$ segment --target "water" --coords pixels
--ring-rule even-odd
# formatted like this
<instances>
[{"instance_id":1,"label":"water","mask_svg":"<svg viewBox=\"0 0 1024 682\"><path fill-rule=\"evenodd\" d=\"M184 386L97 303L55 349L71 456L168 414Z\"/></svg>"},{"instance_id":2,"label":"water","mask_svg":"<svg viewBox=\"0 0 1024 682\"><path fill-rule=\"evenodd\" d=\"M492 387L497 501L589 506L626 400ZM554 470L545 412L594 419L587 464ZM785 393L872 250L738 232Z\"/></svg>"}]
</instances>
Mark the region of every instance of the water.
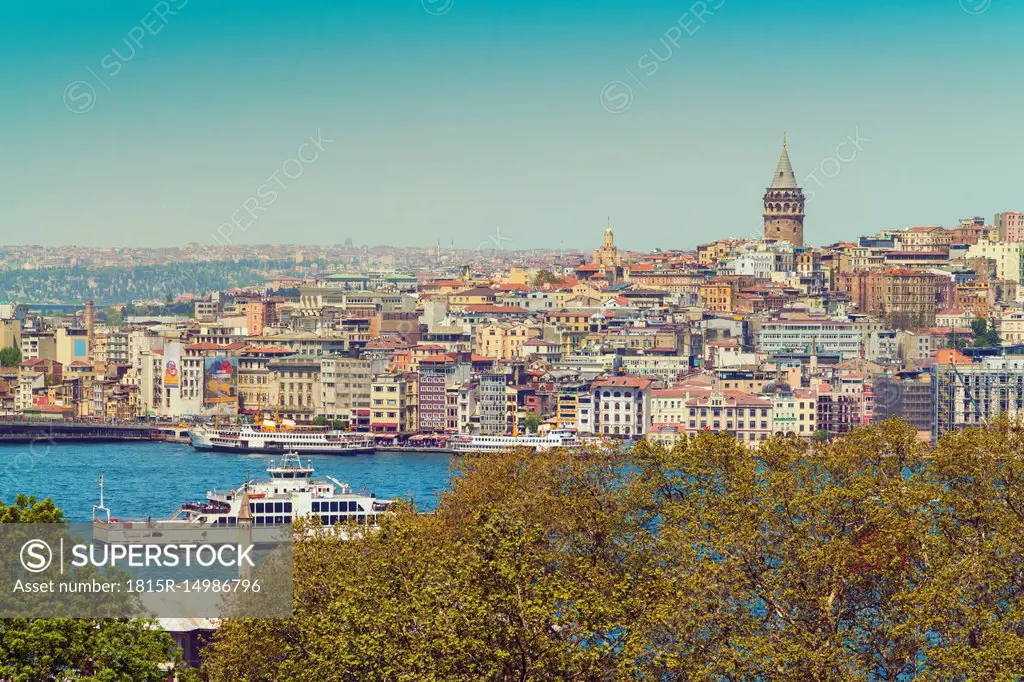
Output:
<instances>
[{"instance_id":1,"label":"water","mask_svg":"<svg viewBox=\"0 0 1024 682\"><path fill-rule=\"evenodd\" d=\"M72 522L89 522L93 505L98 501L98 478L103 472L105 483L105 502L113 516L123 518L166 518L177 510L183 501L203 500L207 490L235 488L243 483L247 475L254 479L267 479L265 468L272 458L264 455L198 452L186 445L162 443L69 444L0 445L0 500L10 504L19 492L41 499L50 497ZM422 510L436 507L439 493L449 486L451 457L447 453L381 452L350 456L302 455L303 462L310 458L315 469L314 477L321 479L328 475L348 484L356 491L365 490L382 498L411 497Z\"/></svg>"}]
</instances>

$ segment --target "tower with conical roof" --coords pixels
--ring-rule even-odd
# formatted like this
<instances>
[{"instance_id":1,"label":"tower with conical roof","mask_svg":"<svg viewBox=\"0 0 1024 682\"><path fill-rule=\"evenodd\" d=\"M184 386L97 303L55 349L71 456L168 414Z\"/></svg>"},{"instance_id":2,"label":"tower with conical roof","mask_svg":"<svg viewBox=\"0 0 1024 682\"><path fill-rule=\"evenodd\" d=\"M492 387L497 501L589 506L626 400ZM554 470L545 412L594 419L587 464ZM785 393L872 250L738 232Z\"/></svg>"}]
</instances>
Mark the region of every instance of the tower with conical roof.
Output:
<instances>
[{"instance_id":1,"label":"tower with conical roof","mask_svg":"<svg viewBox=\"0 0 1024 682\"><path fill-rule=\"evenodd\" d=\"M802 190L797 183L788 154L785 134L778 164L771 183L764 196L764 238L788 242L796 246L802 246L804 242L804 233L803 229L805 200Z\"/></svg>"}]
</instances>

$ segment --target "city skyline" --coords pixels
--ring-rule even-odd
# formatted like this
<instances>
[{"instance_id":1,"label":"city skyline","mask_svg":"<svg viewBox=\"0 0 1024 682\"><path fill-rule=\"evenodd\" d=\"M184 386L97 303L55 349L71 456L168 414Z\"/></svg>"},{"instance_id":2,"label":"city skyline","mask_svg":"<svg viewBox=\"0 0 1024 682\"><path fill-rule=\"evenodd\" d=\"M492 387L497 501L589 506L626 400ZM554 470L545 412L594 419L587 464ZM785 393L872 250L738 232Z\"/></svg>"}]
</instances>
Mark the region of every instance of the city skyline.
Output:
<instances>
[{"instance_id":1,"label":"city skyline","mask_svg":"<svg viewBox=\"0 0 1024 682\"><path fill-rule=\"evenodd\" d=\"M9 241L18 243L145 246L230 243L379 244L473 248L500 228L506 249L588 249L609 214L624 249L689 248L712 239L755 234L761 229L761 201L784 131L797 180L807 195L805 241L819 246L866 233L917 225L955 225L957 218L1019 209L1013 162L1022 140L1013 115L1020 97L1009 78L1023 59L1012 50L1014 25L1024 8L995 0L930 3L774 3L770 9L746 0L717 0L679 5L658 0L630 8L562 2L494 8L453 0L334 6L209 5L177 0L139 3L8 8L3 44L27 65L3 86L9 106L3 180L10 193L1 224Z\"/></svg>"}]
</instances>

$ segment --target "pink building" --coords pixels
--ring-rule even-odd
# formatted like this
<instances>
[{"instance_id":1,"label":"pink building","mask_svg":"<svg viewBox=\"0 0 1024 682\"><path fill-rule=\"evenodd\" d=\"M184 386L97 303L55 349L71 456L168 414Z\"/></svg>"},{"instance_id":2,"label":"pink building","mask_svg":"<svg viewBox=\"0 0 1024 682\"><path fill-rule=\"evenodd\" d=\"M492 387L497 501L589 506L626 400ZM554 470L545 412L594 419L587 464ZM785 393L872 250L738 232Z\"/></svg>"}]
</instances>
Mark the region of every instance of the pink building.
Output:
<instances>
[{"instance_id":1,"label":"pink building","mask_svg":"<svg viewBox=\"0 0 1024 682\"><path fill-rule=\"evenodd\" d=\"M1013 211L1009 211L996 214L995 219L995 225L998 231L1000 240L1004 242L1024 242L1024 213Z\"/></svg>"}]
</instances>

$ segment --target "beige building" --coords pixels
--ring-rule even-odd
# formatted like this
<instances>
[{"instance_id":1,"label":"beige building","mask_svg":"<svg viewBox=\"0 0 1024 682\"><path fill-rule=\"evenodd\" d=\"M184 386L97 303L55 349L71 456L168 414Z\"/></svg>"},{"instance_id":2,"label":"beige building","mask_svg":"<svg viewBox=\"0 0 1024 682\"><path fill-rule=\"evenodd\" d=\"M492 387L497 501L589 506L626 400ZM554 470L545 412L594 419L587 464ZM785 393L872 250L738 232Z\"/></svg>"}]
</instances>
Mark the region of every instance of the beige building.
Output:
<instances>
[{"instance_id":1,"label":"beige building","mask_svg":"<svg viewBox=\"0 0 1024 682\"><path fill-rule=\"evenodd\" d=\"M475 352L482 356L499 360L509 360L524 357L524 346L529 340L541 337L541 328L522 323L506 322L495 322L478 327L475 337Z\"/></svg>"},{"instance_id":2,"label":"beige building","mask_svg":"<svg viewBox=\"0 0 1024 682\"><path fill-rule=\"evenodd\" d=\"M272 359L268 364L268 381L271 395L276 397L279 404L267 409L279 410L282 419L291 419L298 423L310 423L317 412L322 397L321 376L321 360L320 356L300 355L291 355Z\"/></svg>"},{"instance_id":3,"label":"beige building","mask_svg":"<svg viewBox=\"0 0 1024 682\"><path fill-rule=\"evenodd\" d=\"M999 322L999 335L1001 340L1004 345L1011 345L1024 343L1024 311L1016 310L1012 310L1004 312Z\"/></svg>"},{"instance_id":4,"label":"beige building","mask_svg":"<svg viewBox=\"0 0 1024 682\"><path fill-rule=\"evenodd\" d=\"M372 376L370 359L332 357L321 360L321 384L323 395L319 413L329 419L346 421L351 425L357 424L360 412L368 412L371 408L371 384Z\"/></svg>"},{"instance_id":5,"label":"beige building","mask_svg":"<svg viewBox=\"0 0 1024 682\"><path fill-rule=\"evenodd\" d=\"M967 252L967 258L984 258L995 262L996 278L1022 283L1022 271L1024 271L1024 243L1017 242L1007 243L993 242L986 240L980 240L979 242L970 246Z\"/></svg>"},{"instance_id":6,"label":"beige building","mask_svg":"<svg viewBox=\"0 0 1024 682\"><path fill-rule=\"evenodd\" d=\"M772 429L774 433L784 435L794 434L808 439L816 429L817 402L813 392L806 390L797 390L791 393L781 393L774 395L772 403Z\"/></svg>"},{"instance_id":7,"label":"beige building","mask_svg":"<svg viewBox=\"0 0 1024 682\"><path fill-rule=\"evenodd\" d=\"M371 384L370 405L370 430L376 433L406 433L415 431L416 420L415 399L415 383L413 375L387 374L374 377Z\"/></svg>"}]
</instances>

